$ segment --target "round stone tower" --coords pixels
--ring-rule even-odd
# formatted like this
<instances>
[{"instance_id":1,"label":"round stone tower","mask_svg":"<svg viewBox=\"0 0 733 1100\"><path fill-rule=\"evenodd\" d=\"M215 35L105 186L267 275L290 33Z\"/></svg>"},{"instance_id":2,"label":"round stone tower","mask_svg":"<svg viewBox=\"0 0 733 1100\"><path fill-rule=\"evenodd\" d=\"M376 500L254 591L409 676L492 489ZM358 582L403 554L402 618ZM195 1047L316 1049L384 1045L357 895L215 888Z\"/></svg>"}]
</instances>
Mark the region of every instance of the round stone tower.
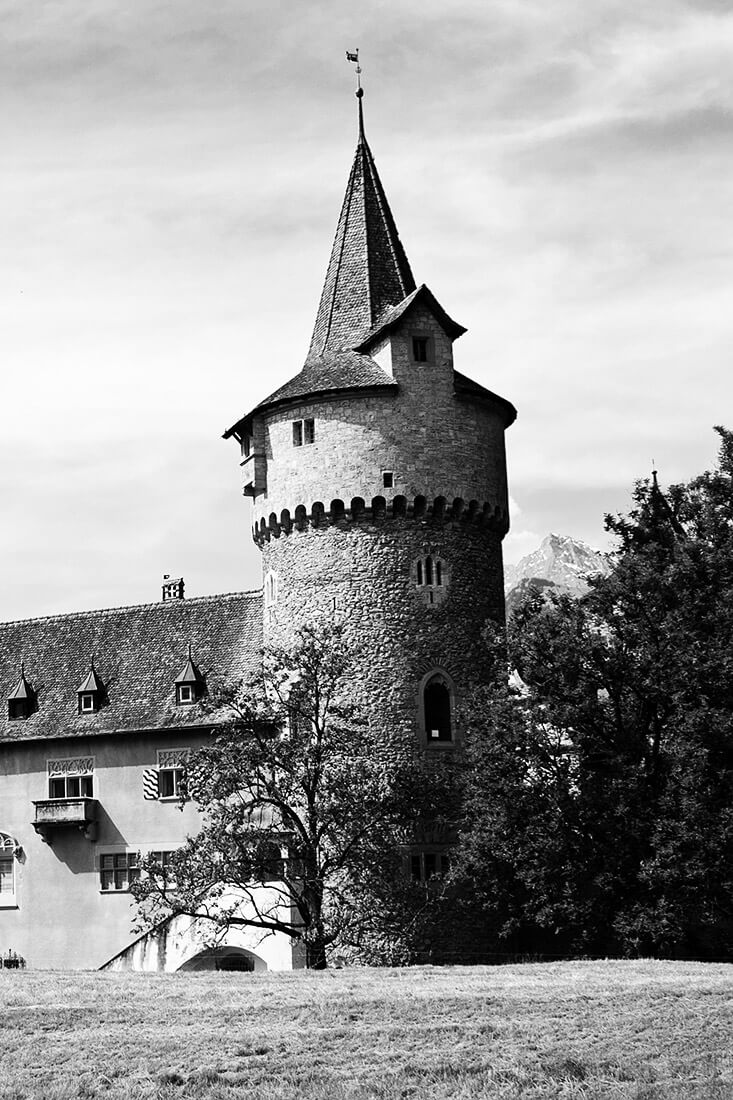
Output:
<instances>
[{"instance_id":1,"label":"round stone tower","mask_svg":"<svg viewBox=\"0 0 733 1100\"><path fill-rule=\"evenodd\" d=\"M504 607L501 541L509 526L504 432L517 416L512 404L453 369L453 342L466 330L447 314L426 285L416 286L365 136L359 98L359 137L306 362L301 372L226 431L241 443L245 495L253 497L254 537L263 554L264 641L286 642L300 625L331 620L342 622L358 653L353 695L395 751L410 746L438 752L460 741L460 696L484 677L481 636L487 621L503 622Z\"/></svg>"}]
</instances>

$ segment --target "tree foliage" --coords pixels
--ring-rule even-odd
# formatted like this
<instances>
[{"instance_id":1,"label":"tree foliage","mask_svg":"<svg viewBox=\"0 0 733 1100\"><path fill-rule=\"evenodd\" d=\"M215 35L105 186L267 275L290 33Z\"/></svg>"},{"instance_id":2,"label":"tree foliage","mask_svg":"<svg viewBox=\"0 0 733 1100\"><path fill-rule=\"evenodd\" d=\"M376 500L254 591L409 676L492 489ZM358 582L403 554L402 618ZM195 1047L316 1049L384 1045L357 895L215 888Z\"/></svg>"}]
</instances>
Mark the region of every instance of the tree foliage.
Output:
<instances>
[{"instance_id":1,"label":"tree foliage","mask_svg":"<svg viewBox=\"0 0 733 1100\"><path fill-rule=\"evenodd\" d=\"M637 483L631 515L606 519L618 542L611 574L593 581L585 597L532 595L514 614L508 628L509 656L523 683L521 692L497 681L472 707L462 870L471 879L497 936L522 949L729 956L733 951L733 434L717 428L722 440L718 467L662 495L655 480Z\"/></svg>"},{"instance_id":2,"label":"tree foliage","mask_svg":"<svg viewBox=\"0 0 733 1100\"><path fill-rule=\"evenodd\" d=\"M133 888L146 927L180 912L202 918L215 937L240 924L268 933L282 932L303 946L308 967L322 968L333 951L348 951L374 960L404 958L410 929L419 916L396 902L405 885L403 871L417 787L414 771L385 756L385 740L366 723L349 690L352 653L339 626L320 625L301 629L291 647L266 650L260 679L251 685L233 684L216 692L211 704L218 731L212 742L192 755L186 769L185 797L193 800L203 816L203 829L179 850L165 869L148 858L143 878Z\"/></svg>"}]
</instances>

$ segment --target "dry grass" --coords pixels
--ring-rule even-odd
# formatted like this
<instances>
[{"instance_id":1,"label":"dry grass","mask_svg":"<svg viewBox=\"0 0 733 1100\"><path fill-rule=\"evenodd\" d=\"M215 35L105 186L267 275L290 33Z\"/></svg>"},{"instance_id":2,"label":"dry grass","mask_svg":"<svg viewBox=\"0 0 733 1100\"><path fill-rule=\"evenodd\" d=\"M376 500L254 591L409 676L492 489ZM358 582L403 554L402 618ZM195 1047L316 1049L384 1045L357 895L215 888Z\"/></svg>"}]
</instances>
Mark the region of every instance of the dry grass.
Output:
<instances>
[{"instance_id":1,"label":"dry grass","mask_svg":"<svg viewBox=\"0 0 733 1100\"><path fill-rule=\"evenodd\" d=\"M5 1100L173 1100L231 1100L242 1095L262 1100L317 1100L511 1098L633 1098L637 1100L729 1100L733 1095L733 966L645 961L460 968L251 975L241 974L133 975L0 972L0 1099Z\"/></svg>"}]
</instances>

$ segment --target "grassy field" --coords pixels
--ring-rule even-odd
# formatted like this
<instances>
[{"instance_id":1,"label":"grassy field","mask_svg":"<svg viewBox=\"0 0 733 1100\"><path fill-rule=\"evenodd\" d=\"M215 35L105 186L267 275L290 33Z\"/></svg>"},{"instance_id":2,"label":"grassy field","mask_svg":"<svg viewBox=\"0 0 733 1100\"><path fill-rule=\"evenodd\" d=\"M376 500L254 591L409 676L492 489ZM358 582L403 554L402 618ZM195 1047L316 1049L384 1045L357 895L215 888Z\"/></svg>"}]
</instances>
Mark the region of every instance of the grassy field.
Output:
<instances>
[{"instance_id":1,"label":"grassy field","mask_svg":"<svg viewBox=\"0 0 733 1100\"><path fill-rule=\"evenodd\" d=\"M0 1097L4 1100L121 1100L250 1097L254 1100L397 1098L605 1098L730 1100L733 1096L733 966L648 962L585 962L480 968L338 971L324 973L140 975L0 972Z\"/></svg>"}]
</instances>

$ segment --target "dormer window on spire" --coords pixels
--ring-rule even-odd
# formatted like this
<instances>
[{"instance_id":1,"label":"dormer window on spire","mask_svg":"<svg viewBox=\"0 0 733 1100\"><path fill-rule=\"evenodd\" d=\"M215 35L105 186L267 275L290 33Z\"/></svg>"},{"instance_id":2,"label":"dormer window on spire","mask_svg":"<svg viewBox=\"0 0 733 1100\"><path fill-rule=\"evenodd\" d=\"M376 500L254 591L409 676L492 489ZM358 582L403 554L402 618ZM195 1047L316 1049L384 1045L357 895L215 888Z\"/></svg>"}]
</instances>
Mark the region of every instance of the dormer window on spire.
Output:
<instances>
[{"instance_id":1,"label":"dormer window on spire","mask_svg":"<svg viewBox=\"0 0 733 1100\"><path fill-rule=\"evenodd\" d=\"M104 700L104 686L97 673L92 659L89 671L77 689L79 714L92 714L97 712L101 707Z\"/></svg>"},{"instance_id":2,"label":"dormer window on spire","mask_svg":"<svg viewBox=\"0 0 733 1100\"><path fill-rule=\"evenodd\" d=\"M192 705L198 701L203 694L204 686L204 680L198 668L192 660L191 647L189 643L188 654L185 666L175 680L176 703L180 706Z\"/></svg>"}]
</instances>

